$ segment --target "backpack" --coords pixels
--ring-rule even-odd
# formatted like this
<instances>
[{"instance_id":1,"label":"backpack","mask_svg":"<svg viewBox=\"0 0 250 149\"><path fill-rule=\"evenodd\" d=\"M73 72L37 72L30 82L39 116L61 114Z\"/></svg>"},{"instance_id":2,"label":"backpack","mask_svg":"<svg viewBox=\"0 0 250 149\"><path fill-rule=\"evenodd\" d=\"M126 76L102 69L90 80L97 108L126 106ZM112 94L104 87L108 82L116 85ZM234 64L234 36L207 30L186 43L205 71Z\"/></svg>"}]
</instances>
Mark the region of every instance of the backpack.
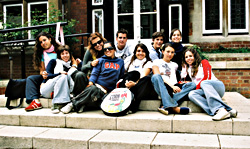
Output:
<instances>
[{"instance_id":1,"label":"backpack","mask_svg":"<svg viewBox=\"0 0 250 149\"><path fill-rule=\"evenodd\" d=\"M132 92L127 88L116 88L107 95L103 100L101 104L101 108L104 114L110 116L121 116L126 115L130 108L131 104L134 99L134 96Z\"/></svg>"},{"instance_id":2,"label":"backpack","mask_svg":"<svg viewBox=\"0 0 250 149\"><path fill-rule=\"evenodd\" d=\"M23 101L23 98L27 97L25 95L26 83L26 79L18 79L16 80L10 79L6 88L5 95L5 97L8 97L6 102L6 106L8 109L12 109L15 108L20 107ZM10 106L10 104L11 100L15 100L17 99L20 98L20 104L19 102L18 106Z\"/></svg>"}]
</instances>

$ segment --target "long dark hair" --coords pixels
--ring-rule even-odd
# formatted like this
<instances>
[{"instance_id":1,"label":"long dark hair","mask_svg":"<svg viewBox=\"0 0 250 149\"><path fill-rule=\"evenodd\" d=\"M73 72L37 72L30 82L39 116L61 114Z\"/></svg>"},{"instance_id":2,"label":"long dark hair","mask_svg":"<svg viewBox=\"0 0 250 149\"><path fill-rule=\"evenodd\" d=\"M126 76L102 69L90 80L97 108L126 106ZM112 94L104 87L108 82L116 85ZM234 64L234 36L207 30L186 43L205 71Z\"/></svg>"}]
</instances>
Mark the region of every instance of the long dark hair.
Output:
<instances>
[{"instance_id":1,"label":"long dark hair","mask_svg":"<svg viewBox=\"0 0 250 149\"><path fill-rule=\"evenodd\" d=\"M54 48L56 52L59 46L58 42L57 44L56 42L52 35L46 32L42 32L37 35L34 49L33 60L32 59L34 69L37 70L39 70L41 67L41 61L44 48L41 47L41 43L40 43L39 39L41 36L45 36L49 39L51 39L51 43L54 47Z\"/></svg>"},{"instance_id":2,"label":"long dark hair","mask_svg":"<svg viewBox=\"0 0 250 149\"><path fill-rule=\"evenodd\" d=\"M130 66L137 57L136 56L136 52L139 47L142 49L143 49L143 50L146 54L145 58L146 56L146 60L143 65L143 66L149 61L151 61L151 58L149 56L149 51L147 47L147 46L142 43L140 43L136 45L135 48L133 52L133 57L132 55L131 61L128 66L127 70L127 72Z\"/></svg>"},{"instance_id":3,"label":"long dark hair","mask_svg":"<svg viewBox=\"0 0 250 149\"><path fill-rule=\"evenodd\" d=\"M183 59L182 64L183 68L185 66L189 67L189 66L185 60L185 53L189 51L193 54L195 60L194 61L192 65L192 77L195 77L198 71L198 68L202 60L200 55L197 51L197 50L192 47L188 47L184 52L183 54L183 58L181 59Z\"/></svg>"}]
</instances>

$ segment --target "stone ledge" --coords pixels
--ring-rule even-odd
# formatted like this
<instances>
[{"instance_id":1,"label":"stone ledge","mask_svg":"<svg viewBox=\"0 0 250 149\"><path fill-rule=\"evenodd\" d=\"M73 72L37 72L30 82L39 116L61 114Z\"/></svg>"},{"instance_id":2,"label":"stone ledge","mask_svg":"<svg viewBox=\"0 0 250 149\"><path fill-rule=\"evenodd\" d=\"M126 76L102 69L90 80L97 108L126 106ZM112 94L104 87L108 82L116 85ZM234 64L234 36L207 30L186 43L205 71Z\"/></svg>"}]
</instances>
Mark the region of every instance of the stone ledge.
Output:
<instances>
[{"instance_id":1,"label":"stone ledge","mask_svg":"<svg viewBox=\"0 0 250 149\"><path fill-rule=\"evenodd\" d=\"M209 63L211 64L213 70L214 69L249 69L250 67L250 61L210 61Z\"/></svg>"}]
</instances>

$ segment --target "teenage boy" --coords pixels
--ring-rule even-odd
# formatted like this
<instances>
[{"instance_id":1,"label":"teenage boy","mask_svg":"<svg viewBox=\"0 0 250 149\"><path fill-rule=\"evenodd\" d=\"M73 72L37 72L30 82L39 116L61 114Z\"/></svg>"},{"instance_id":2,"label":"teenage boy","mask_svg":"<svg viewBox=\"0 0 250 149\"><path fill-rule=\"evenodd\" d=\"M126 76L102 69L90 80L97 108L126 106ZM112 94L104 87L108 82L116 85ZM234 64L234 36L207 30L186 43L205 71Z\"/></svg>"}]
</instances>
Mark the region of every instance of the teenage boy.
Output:
<instances>
[{"instance_id":1,"label":"teenage boy","mask_svg":"<svg viewBox=\"0 0 250 149\"><path fill-rule=\"evenodd\" d=\"M116 87L116 83L119 79L123 75L125 70L124 67L124 62L123 60L116 57L115 56L115 51L114 44L110 42L105 42L103 48L104 52L104 56L103 56L97 60L99 60L98 65L93 68L89 81L88 85L83 92L82 92L71 100L73 101L69 103L63 108L60 110L64 113L69 113L73 107L76 112L82 112L86 108L91 106L97 107L99 108L102 101L103 96L114 89Z\"/></svg>"},{"instance_id":2,"label":"teenage boy","mask_svg":"<svg viewBox=\"0 0 250 149\"><path fill-rule=\"evenodd\" d=\"M133 54L133 50L132 52L133 48L132 50L131 45L128 45L127 42L128 31L124 29L119 29L121 30L117 31L116 36L116 40L117 44L116 45L116 49L115 56L124 60L125 60L125 58Z\"/></svg>"},{"instance_id":3,"label":"teenage boy","mask_svg":"<svg viewBox=\"0 0 250 149\"><path fill-rule=\"evenodd\" d=\"M156 59L161 59L162 57L162 53L160 49L164 41L164 34L160 32L156 32L152 34L152 48L149 48L150 55L149 55L152 61L154 61Z\"/></svg>"}]
</instances>

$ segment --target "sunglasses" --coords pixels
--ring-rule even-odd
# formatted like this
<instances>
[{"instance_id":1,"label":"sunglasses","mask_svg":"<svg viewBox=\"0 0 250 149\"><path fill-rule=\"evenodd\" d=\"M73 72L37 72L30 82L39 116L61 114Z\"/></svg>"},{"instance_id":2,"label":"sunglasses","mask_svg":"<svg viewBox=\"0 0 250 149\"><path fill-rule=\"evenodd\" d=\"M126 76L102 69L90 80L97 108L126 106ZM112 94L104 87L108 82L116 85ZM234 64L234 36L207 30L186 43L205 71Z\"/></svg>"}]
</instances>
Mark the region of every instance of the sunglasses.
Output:
<instances>
[{"instance_id":1,"label":"sunglasses","mask_svg":"<svg viewBox=\"0 0 250 149\"><path fill-rule=\"evenodd\" d=\"M103 48L103 50L105 53L108 49L110 51L113 50L115 49L112 47L106 47L108 48Z\"/></svg>"},{"instance_id":2,"label":"sunglasses","mask_svg":"<svg viewBox=\"0 0 250 149\"><path fill-rule=\"evenodd\" d=\"M103 40L100 40L95 43L91 45L94 47L97 46L98 43L100 45L102 41Z\"/></svg>"}]
</instances>

